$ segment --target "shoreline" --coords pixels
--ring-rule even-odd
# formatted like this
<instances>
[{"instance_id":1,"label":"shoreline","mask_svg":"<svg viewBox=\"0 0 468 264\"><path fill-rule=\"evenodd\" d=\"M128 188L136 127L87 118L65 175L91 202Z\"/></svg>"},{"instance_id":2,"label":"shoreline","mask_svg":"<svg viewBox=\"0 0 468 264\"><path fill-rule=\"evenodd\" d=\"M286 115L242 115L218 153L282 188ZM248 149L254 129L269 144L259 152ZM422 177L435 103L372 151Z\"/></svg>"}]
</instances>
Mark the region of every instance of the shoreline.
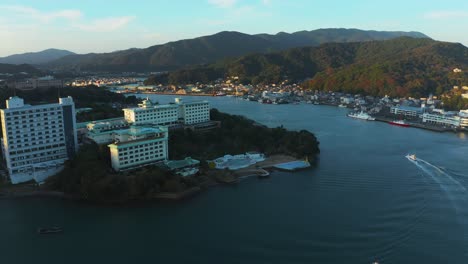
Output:
<instances>
[{"instance_id":1,"label":"shoreline","mask_svg":"<svg viewBox=\"0 0 468 264\"><path fill-rule=\"evenodd\" d=\"M214 169L209 170L205 175L209 176L212 179L195 186L179 192L161 192L155 195L152 199L144 200L112 201L90 201L77 196L59 191L47 190L36 184L14 185L9 185L5 186L0 189L0 200L10 200L26 198L51 198L72 201L82 201L94 204L126 204L165 201L182 201L194 196L212 187L222 185L229 185L238 183L240 179L253 176L268 177L277 170L272 167L278 164L298 160L297 158L282 154L275 154L267 158L263 161L251 165L247 167L232 171L230 170L226 171L222 170Z\"/></svg>"}]
</instances>

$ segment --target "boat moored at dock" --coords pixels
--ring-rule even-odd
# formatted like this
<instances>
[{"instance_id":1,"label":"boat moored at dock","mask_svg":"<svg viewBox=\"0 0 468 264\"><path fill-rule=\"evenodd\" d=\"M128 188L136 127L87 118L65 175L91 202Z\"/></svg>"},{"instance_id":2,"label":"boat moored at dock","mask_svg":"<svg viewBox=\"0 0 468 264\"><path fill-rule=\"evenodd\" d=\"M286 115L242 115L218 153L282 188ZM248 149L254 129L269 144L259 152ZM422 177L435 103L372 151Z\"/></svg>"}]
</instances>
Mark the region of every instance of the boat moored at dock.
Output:
<instances>
[{"instance_id":1,"label":"boat moored at dock","mask_svg":"<svg viewBox=\"0 0 468 264\"><path fill-rule=\"evenodd\" d=\"M358 119L366 120L370 121L374 121L375 119L375 118L366 113L362 111L358 112L353 112L346 115L349 117L350 117Z\"/></svg>"},{"instance_id":2,"label":"boat moored at dock","mask_svg":"<svg viewBox=\"0 0 468 264\"><path fill-rule=\"evenodd\" d=\"M389 121L388 123L392 125L404 127L408 127L411 125L407 124L404 120L395 120L393 121Z\"/></svg>"}]
</instances>

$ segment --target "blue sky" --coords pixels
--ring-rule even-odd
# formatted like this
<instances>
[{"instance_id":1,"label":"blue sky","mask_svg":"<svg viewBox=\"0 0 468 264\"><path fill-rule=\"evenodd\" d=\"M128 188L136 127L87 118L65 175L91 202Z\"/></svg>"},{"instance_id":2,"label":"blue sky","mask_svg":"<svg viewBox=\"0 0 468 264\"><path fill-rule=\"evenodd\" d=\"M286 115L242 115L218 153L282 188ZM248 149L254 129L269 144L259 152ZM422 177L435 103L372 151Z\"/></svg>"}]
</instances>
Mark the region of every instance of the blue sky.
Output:
<instances>
[{"instance_id":1,"label":"blue sky","mask_svg":"<svg viewBox=\"0 0 468 264\"><path fill-rule=\"evenodd\" d=\"M77 0L73 1L59 0L0 0L0 56L31 51L37 51L49 48L67 49L78 53L99 52L107 52L135 47L141 48L170 41L212 34L224 30L238 31L248 33L276 33L280 31L290 32L323 28L354 28L380 30L420 31L437 40L460 42L468 47L468 0L395 0L391 1L375 0L248 0L137 0L132 1L116 0Z\"/></svg>"}]
</instances>

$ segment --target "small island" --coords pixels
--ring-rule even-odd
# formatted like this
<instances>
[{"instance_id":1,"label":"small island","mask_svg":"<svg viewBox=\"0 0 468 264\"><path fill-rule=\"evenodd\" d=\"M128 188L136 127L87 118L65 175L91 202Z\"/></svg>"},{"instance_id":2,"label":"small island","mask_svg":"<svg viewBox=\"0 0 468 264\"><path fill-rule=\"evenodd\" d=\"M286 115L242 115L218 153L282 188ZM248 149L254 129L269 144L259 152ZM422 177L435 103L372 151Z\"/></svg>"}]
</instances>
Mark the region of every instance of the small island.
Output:
<instances>
[{"instance_id":1,"label":"small island","mask_svg":"<svg viewBox=\"0 0 468 264\"><path fill-rule=\"evenodd\" d=\"M106 146L94 144L87 144L82 146L74 159L68 162L62 172L48 180L45 186L48 190L62 192L69 197L93 202L116 203L151 200L159 198L168 198L173 199L182 198L208 187L220 183L232 183L239 177L254 169L260 165L254 165L239 171L210 169L209 161L230 153L237 154L252 151L264 153L268 158L260 164L266 166L297 159L309 159L313 165L316 161L319 150L319 143L313 134L305 130L297 131L289 131L282 127L272 128L267 127L241 116L231 115L212 109L210 112L212 121L220 121L220 127L204 131L193 131L189 129L174 130L170 132L169 147L169 154L170 160L182 160L188 156L200 161L200 171L193 176L185 177L177 174L163 166L153 165L129 171L116 172L111 169L109 151Z\"/></svg>"}]
</instances>

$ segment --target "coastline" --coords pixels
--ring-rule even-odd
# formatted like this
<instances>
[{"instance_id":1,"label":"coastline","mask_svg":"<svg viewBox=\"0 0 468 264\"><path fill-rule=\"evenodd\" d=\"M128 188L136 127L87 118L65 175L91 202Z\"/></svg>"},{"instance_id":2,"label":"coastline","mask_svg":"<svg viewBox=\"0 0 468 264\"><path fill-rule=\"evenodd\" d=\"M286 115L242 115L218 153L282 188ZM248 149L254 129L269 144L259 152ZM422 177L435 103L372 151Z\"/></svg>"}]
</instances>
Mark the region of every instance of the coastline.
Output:
<instances>
[{"instance_id":1,"label":"coastline","mask_svg":"<svg viewBox=\"0 0 468 264\"><path fill-rule=\"evenodd\" d=\"M146 200L138 200L120 201L116 200L102 201L89 201L75 195L65 193L60 191L48 190L36 184L12 185L3 186L0 190L0 200L6 200L28 198L50 198L74 201L83 201L95 204L127 204L143 202L174 201L180 201L188 199L212 187L222 185L229 185L238 183L241 178L256 176L269 176L276 170L272 166L282 163L293 161L298 159L291 156L280 154L269 156L263 161L235 171L212 169L203 174L210 178L210 180L202 183L198 186L192 187L179 192L161 192Z\"/></svg>"}]
</instances>

